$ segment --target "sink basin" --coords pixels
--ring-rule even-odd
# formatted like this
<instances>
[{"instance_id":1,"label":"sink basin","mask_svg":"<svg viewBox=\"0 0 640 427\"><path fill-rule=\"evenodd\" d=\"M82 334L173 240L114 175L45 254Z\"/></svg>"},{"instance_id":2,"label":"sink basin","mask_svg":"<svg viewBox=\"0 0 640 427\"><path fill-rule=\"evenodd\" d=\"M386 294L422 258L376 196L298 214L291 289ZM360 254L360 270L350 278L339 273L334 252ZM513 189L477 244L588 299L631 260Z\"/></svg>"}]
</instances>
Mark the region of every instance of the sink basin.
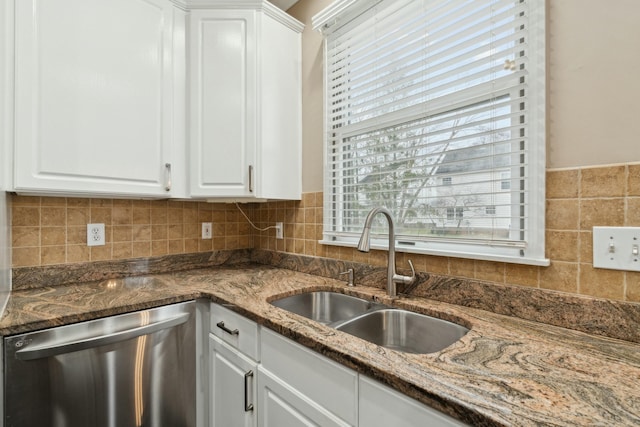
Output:
<instances>
[{"instance_id":1,"label":"sink basin","mask_svg":"<svg viewBox=\"0 0 640 427\"><path fill-rule=\"evenodd\" d=\"M271 302L272 305L289 311L327 325L346 320L380 307L385 307L380 304L372 302L359 298L335 292L322 291L299 294L279 299Z\"/></svg>"},{"instance_id":2,"label":"sink basin","mask_svg":"<svg viewBox=\"0 0 640 427\"><path fill-rule=\"evenodd\" d=\"M440 351L457 341L468 332L467 328L450 322L424 315L404 310L394 309L383 309L359 316L338 326L337 329L384 347L404 352L421 354Z\"/></svg>"}]
</instances>

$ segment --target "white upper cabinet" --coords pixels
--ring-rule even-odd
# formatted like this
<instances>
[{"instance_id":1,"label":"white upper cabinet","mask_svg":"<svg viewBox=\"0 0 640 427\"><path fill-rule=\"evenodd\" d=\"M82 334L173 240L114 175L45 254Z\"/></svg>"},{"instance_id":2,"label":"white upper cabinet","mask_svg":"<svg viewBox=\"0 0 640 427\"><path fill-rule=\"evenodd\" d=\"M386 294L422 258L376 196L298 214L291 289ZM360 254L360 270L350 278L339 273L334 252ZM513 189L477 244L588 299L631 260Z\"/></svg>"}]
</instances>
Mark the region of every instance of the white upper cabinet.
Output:
<instances>
[{"instance_id":1,"label":"white upper cabinet","mask_svg":"<svg viewBox=\"0 0 640 427\"><path fill-rule=\"evenodd\" d=\"M163 197L176 196L172 175L185 174L180 153L184 148L184 92L185 80L184 27L185 13L168 0L15 0L15 81L14 190L25 193Z\"/></svg>"},{"instance_id":2,"label":"white upper cabinet","mask_svg":"<svg viewBox=\"0 0 640 427\"><path fill-rule=\"evenodd\" d=\"M190 3L189 32L189 144L188 157L190 196L201 198L296 199L301 198L301 33L303 25L269 3L261 0L237 2L218 0L201 0Z\"/></svg>"}]
</instances>

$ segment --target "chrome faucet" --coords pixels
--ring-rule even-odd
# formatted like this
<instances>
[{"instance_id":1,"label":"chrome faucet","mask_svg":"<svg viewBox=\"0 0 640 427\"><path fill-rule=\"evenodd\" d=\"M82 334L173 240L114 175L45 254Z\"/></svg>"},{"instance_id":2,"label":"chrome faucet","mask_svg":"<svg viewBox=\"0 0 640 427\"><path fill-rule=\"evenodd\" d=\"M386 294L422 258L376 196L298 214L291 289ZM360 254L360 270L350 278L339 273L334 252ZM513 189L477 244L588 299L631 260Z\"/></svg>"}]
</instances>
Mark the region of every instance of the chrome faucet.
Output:
<instances>
[{"instance_id":1,"label":"chrome faucet","mask_svg":"<svg viewBox=\"0 0 640 427\"><path fill-rule=\"evenodd\" d=\"M397 298L396 283L401 283L409 285L416 281L416 276L414 267L411 260L407 260L412 271L412 276L407 276L396 274L395 251L395 238L394 223L390 213L385 207L377 207L370 211L365 220L364 228L357 247L360 252L369 252L370 248L370 232L372 222L375 215L379 213L383 214L386 218L388 222L389 233L387 277L387 287L388 295L393 298Z\"/></svg>"}]
</instances>

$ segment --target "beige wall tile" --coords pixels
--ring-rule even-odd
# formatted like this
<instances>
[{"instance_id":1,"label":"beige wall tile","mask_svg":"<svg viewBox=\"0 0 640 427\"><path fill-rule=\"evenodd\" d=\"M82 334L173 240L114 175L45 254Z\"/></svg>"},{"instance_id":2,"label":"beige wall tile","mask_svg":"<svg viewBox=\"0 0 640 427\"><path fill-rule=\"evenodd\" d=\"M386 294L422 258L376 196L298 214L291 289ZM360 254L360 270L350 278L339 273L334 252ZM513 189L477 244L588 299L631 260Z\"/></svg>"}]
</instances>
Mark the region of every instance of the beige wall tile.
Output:
<instances>
[{"instance_id":1,"label":"beige wall tile","mask_svg":"<svg viewBox=\"0 0 640 427\"><path fill-rule=\"evenodd\" d=\"M94 246L90 247L90 261L97 261L108 260L112 259L112 244L108 243L103 246Z\"/></svg>"},{"instance_id":2,"label":"beige wall tile","mask_svg":"<svg viewBox=\"0 0 640 427\"><path fill-rule=\"evenodd\" d=\"M12 223L12 227L29 226L40 226L40 208L27 206L13 205L11 211L12 209L12 214L11 219Z\"/></svg>"},{"instance_id":3,"label":"beige wall tile","mask_svg":"<svg viewBox=\"0 0 640 427\"><path fill-rule=\"evenodd\" d=\"M579 234L579 249L580 247L579 260L580 263L593 263L593 235L592 231L581 231Z\"/></svg>"},{"instance_id":4,"label":"beige wall tile","mask_svg":"<svg viewBox=\"0 0 640 427\"><path fill-rule=\"evenodd\" d=\"M66 207L41 207L41 226L66 226Z\"/></svg>"},{"instance_id":5,"label":"beige wall tile","mask_svg":"<svg viewBox=\"0 0 640 427\"><path fill-rule=\"evenodd\" d=\"M130 206L119 206L113 208L112 219L114 225L129 225L133 224L133 208Z\"/></svg>"},{"instance_id":6,"label":"beige wall tile","mask_svg":"<svg viewBox=\"0 0 640 427\"><path fill-rule=\"evenodd\" d=\"M27 196L13 195L11 201L13 206L24 206L39 207L41 204L41 198L36 196Z\"/></svg>"},{"instance_id":7,"label":"beige wall tile","mask_svg":"<svg viewBox=\"0 0 640 427\"><path fill-rule=\"evenodd\" d=\"M640 197L627 197L627 202L625 220L625 226L629 226L640 227Z\"/></svg>"},{"instance_id":8,"label":"beige wall tile","mask_svg":"<svg viewBox=\"0 0 640 427\"><path fill-rule=\"evenodd\" d=\"M600 198L602 199L593 199L581 200L580 205L580 230L590 230L595 226L620 226L624 225L625 207L624 199L621 198L609 199Z\"/></svg>"},{"instance_id":9,"label":"beige wall tile","mask_svg":"<svg viewBox=\"0 0 640 427\"><path fill-rule=\"evenodd\" d=\"M635 302L640 302L640 272L626 272L626 289L625 300Z\"/></svg>"},{"instance_id":10,"label":"beige wall tile","mask_svg":"<svg viewBox=\"0 0 640 427\"><path fill-rule=\"evenodd\" d=\"M29 247L25 248L12 248L12 263L13 267L34 266L40 265L40 247Z\"/></svg>"},{"instance_id":11,"label":"beige wall tile","mask_svg":"<svg viewBox=\"0 0 640 427\"><path fill-rule=\"evenodd\" d=\"M90 210L91 223L103 223L106 225L111 225L112 221L112 208L108 207L93 207L93 204Z\"/></svg>"},{"instance_id":12,"label":"beige wall tile","mask_svg":"<svg viewBox=\"0 0 640 427\"><path fill-rule=\"evenodd\" d=\"M112 240L114 243L119 242L133 242L133 225L116 225L112 227Z\"/></svg>"},{"instance_id":13,"label":"beige wall tile","mask_svg":"<svg viewBox=\"0 0 640 427\"><path fill-rule=\"evenodd\" d=\"M90 247L83 245L67 245L67 263L73 263L86 262L90 261Z\"/></svg>"},{"instance_id":14,"label":"beige wall tile","mask_svg":"<svg viewBox=\"0 0 640 427\"><path fill-rule=\"evenodd\" d=\"M546 232L545 240L546 248L546 257L558 261L578 262L578 231L560 231L550 230Z\"/></svg>"},{"instance_id":15,"label":"beige wall tile","mask_svg":"<svg viewBox=\"0 0 640 427\"><path fill-rule=\"evenodd\" d=\"M528 265L506 263L505 268L505 283L510 284L532 287L539 287L539 279L538 277L539 267Z\"/></svg>"},{"instance_id":16,"label":"beige wall tile","mask_svg":"<svg viewBox=\"0 0 640 427\"><path fill-rule=\"evenodd\" d=\"M62 246L66 245L66 227L41 227L41 246Z\"/></svg>"},{"instance_id":17,"label":"beige wall tile","mask_svg":"<svg viewBox=\"0 0 640 427\"><path fill-rule=\"evenodd\" d=\"M578 264L558 261L552 261L550 267L541 267L539 284L540 288L566 292L577 293L578 289Z\"/></svg>"},{"instance_id":18,"label":"beige wall tile","mask_svg":"<svg viewBox=\"0 0 640 427\"><path fill-rule=\"evenodd\" d=\"M132 224L151 224L151 209L147 207L134 207L132 213Z\"/></svg>"},{"instance_id":19,"label":"beige wall tile","mask_svg":"<svg viewBox=\"0 0 640 427\"><path fill-rule=\"evenodd\" d=\"M552 171L546 172L546 198L578 198L579 180L579 176L580 172L577 168L572 170Z\"/></svg>"},{"instance_id":20,"label":"beige wall tile","mask_svg":"<svg viewBox=\"0 0 640 427\"><path fill-rule=\"evenodd\" d=\"M487 261L475 260L475 278L479 280L489 281L501 283L504 283L505 279L505 263Z\"/></svg>"},{"instance_id":21,"label":"beige wall tile","mask_svg":"<svg viewBox=\"0 0 640 427\"><path fill-rule=\"evenodd\" d=\"M152 225L151 228L151 240L156 241L162 240L166 240L168 235L167 230L167 225L165 224L161 224L159 225Z\"/></svg>"},{"instance_id":22,"label":"beige wall tile","mask_svg":"<svg viewBox=\"0 0 640 427\"><path fill-rule=\"evenodd\" d=\"M168 241L165 239L161 240L153 240L151 243L151 255L153 256L166 255L168 252Z\"/></svg>"},{"instance_id":23,"label":"beige wall tile","mask_svg":"<svg viewBox=\"0 0 640 427\"><path fill-rule=\"evenodd\" d=\"M40 245L40 227L13 227L12 232L12 247L32 247Z\"/></svg>"},{"instance_id":24,"label":"beige wall tile","mask_svg":"<svg viewBox=\"0 0 640 427\"><path fill-rule=\"evenodd\" d=\"M132 225L132 237L133 241L151 241L152 226L148 225Z\"/></svg>"},{"instance_id":25,"label":"beige wall tile","mask_svg":"<svg viewBox=\"0 0 640 427\"><path fill-rule=\"evenodd\" d=\"M90 223L90 209L87 207L67 207L67 226L86 226L86 224Z\"/></svg>"},{"instance_id":26,"label":"beige wall tile","mask_svg":"<svg viewBox=\"0 0 640 427\"><path fill-rule=\"evenodd\" d=\"M634 164L628 166L627 194L630 196L640 196L640 164Z\"/></svg>"},{"instance_id":27,"label":"beige wall tile","mask_svg":"<svg viewBox=\"0 0 640 427\"><path fill-rule=\"evenodd\" d=\"M112 259L125 259L133 257L133 246L131 241L127 242L123 242L115 243L114 241L112 248Z\"/></svg>"},{"instance_id":28,"label":"beige wall tile","mask_svg":"<svg viewBox=\"0 0 640 427\"><path fill-rule=\"evenodd\" d=\"M430 273L447 275L450 274L449 269L449 265L450 259L447 257L425 255L424 258L425 265L423 270Z\"/></svg>"},{"instance_id":29,"label":"beige wall tile","mask_svg":"<svg viewBox=\"0 0 640 427\"><path fill-rule=\"evenodd\" d=\"M455 276L471 278L475 278L475 262L474 260L458 258L451 258L449 264L449 270L451 275Z\"/></svg>"},{"instance_id":30,"label":"beige wall tile","mask_svg":"<svg viewBox=\"0 0 640 427\"><path fill-rule=\"evenodd\" d=\"M559 199L555 200L547 200L546 209L546 228L550 230L577 230L579 225L579 201L576 199Z\"/></svg>"},{"instance_id":31,"label":"beige wall tile","mask_svg":"<svg viewBox=\"0 0 640 427\"><path fill-rule=\"evenodd\" d=\"M66 259L66 246L45 246L41 248L41 259L40 261L41 265L47 265L60 264L65 263Z\"/></svg>"},{"instance_id":32,"label":"beige wall tile","mask_svg":"<svg viewBox=\"0 0 640 427\"><path fill-rule=\"evenodd\" d=\"M580 282L579 289L579 293L592 296L620 300L624 299L624 272L615 270L609 270L593 268L591 264L580 264L580 274L579 278Z\"/></svg>"},{"instance_id":33,"label":"beige wall tile","mask_svg":"<svg viewBox=\"0 0 640 427\"><path fill-rule=\"evenodd\" d=\"M151 241L134 241L132 244L132 256L137 258L138 257L147 257L151 256Z\"/></svg>"},{"instance_id":34,"label":"beige wall tile","mask_svg":"<svg viewBox=\"0 0 640 427\"><path fill-rule=\"evenodd\" d=\"M80 226L78 227L67 227L67 244L76 245L82 244L86 245L87 241L87 230L86 226Z\"/></svg>"},{"instance_id":35,"label":"beige wall tile","mask_svg":"<svg viewBox=\"0 0 640 427\"><path fill-rule=\"evenodd\" d=\"M621 165L622 166L587 168L581 170L581 198L600 197L621 197L625 195L626 180L625 171L627 166Z\"/></svg>"}]
</instances>

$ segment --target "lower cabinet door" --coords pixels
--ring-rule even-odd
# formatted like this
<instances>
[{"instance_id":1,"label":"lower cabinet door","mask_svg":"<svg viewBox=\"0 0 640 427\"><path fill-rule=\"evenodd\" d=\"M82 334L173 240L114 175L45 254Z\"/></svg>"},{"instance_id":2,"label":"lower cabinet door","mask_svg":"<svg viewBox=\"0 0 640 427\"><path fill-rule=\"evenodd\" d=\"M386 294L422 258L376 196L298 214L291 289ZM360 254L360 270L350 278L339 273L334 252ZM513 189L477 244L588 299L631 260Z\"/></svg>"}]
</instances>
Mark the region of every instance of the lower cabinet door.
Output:
<instances>
[{"instance_id":1,"label":"lower cabinet door","mask_svg":"<svg viewBox=\"0 0 640 427\"><path fill-rule=\"evenodd\" d=\"M411 427L445 427L464 426L467 425L438 411L420 403L382 384L364 377L361 375L359 381L359 426L364 427L390 427L394 426Z\"/></svg>"},{"instance_id":2,"label":"lower cabinet door","mask_svg":"<svg viewBox=\"0 0 640 427\"><path fill-rule=\"evenodd\" d=\"M257 409L255 404L256 390L256 377L257 363L244 355L215 336L210 333L209 338L210 389L209 404L209 418L211 427L255 427Z\"/></svg>"},{"instance_id":3,"label":"lower cabinet door","mask_svg":"<svg viewBox=\"0 0 640 427\"><path fill-rule=\"evenodd\" d=\"M301 393L271 373L260 366L258 370L258 404L260 409L258 413L258 427L283 427L316 426L329 427L333 426L346 427L351 425L336 417Z\"/></svg>"}]
</instances>

